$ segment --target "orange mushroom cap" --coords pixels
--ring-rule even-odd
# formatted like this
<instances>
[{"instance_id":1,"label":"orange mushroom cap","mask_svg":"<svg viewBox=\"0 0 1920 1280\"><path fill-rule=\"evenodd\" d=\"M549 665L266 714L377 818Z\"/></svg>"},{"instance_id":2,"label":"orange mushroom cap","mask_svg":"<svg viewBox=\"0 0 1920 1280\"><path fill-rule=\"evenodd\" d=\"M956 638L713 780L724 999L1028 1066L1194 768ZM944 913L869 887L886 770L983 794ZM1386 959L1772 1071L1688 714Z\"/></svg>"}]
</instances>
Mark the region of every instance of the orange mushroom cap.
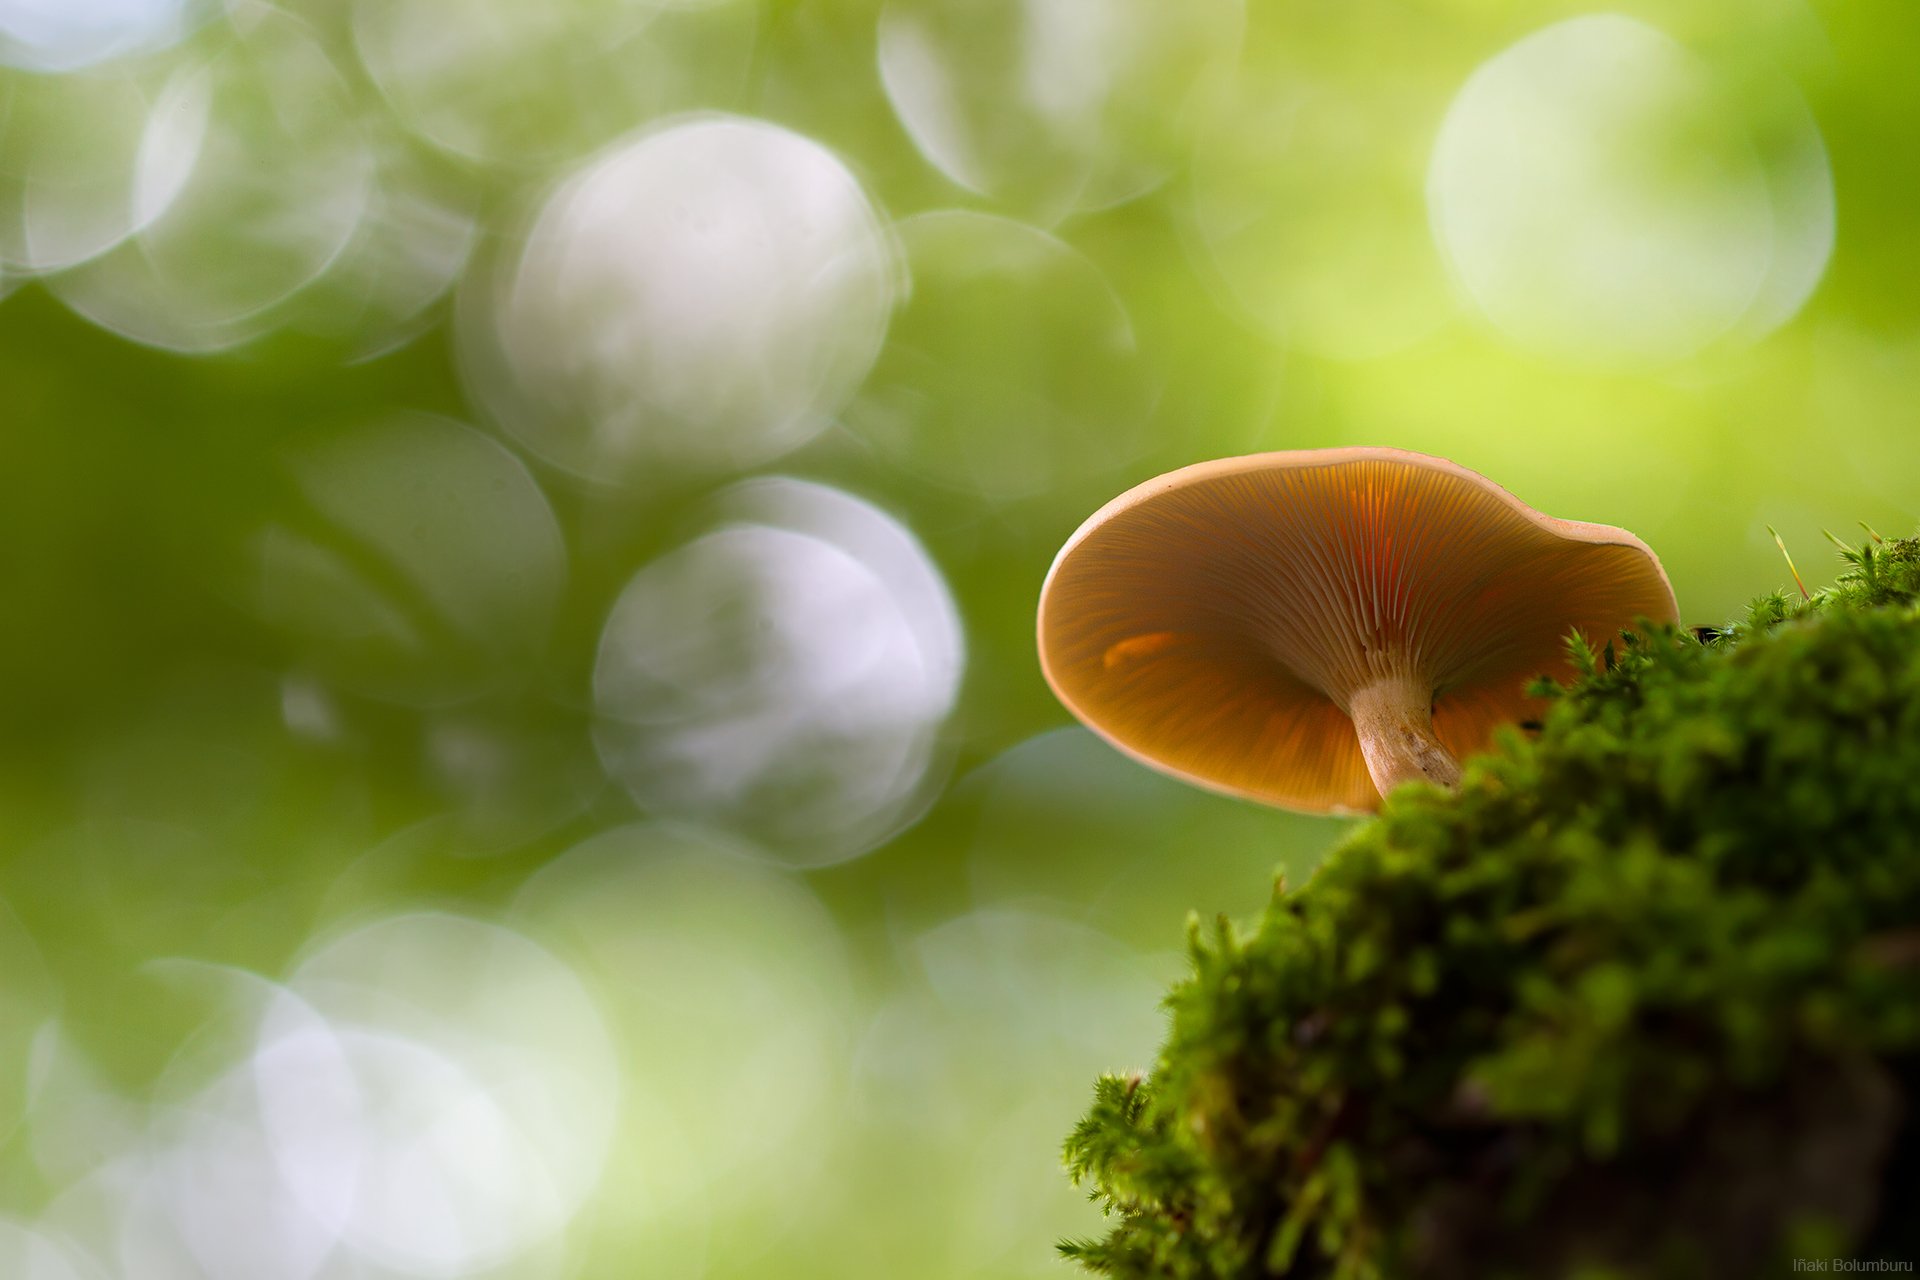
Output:
<instances>
[{"instance_id":1,"label":"orange mushroom cap","mask_svg":"<svg viewBox=\"0 0 1920 1280\"><path fill-rule=\"evenodd\" d=\"M1597 647L1637 621L1677 622L1672 587L1651 548L1623 529L1545 517L1480 475L1441 458L1385 447L1263 453L1190 465L1133 488L1093 514L1061 549L1042 589L1037 630L1042 669L1060 700L1094 731L1143 763L1213 790L1303 811L1371 811L1380 803L1380 749L1361 743L1383 694L1406 705L1409 742L1424 732L1455 758L1487 748L1497 726L1525 719L1536 708L1523 689L1537 675L1571 676L1565 638L1576 629Z\"/></svg>"}]
</instances>

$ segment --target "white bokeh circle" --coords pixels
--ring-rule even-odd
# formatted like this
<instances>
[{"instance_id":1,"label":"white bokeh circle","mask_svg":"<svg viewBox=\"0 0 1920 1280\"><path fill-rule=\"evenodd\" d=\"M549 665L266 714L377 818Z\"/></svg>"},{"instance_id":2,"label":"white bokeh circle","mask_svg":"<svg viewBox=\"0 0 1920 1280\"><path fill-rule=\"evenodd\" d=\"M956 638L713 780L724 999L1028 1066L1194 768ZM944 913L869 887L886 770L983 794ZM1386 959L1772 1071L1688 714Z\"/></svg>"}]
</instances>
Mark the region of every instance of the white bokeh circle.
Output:
<instances>
[{"instance_id":1,"label":"white bokeh circle","mask_svg":"<svg viewBox=\"0 0 1920 1280\"><path fill-rule=\"evenodd\" d=\"M1705 60L1656 28L1622 15L1602 14L1567 20L1528 36L1483 64L1459 91L1440 128L1429 169L1428 198L1434 234L1468 297L1515 342L1547 353L1602 363L1647 363L1686 358L1730 334L1753 339L1792 316L1817 283L1831 249L1834 222L1831 181L1818 132L1794 91L1783 85L1734 93Z\"/></svg>"},{"instance_id":2,"label":"white bokeh circle","mask_svg":"<svg viewBox=\"0 0 1920 1280\"><path fill-rule=\"evenodd\" d=\"M496 1265L542 1243L564 1227L597 1188L618 1117L622 1087L618 1063L599 1008L572 969L522 935L484 921L436 913L416 913L380 920L327 943L302 963L287 984L305 1007L282 1003L264 1023L252 1074L284 1177L316 1220L337 1222L342 1243L378 1263L415 1275L459 1275Z\"/></svg>"},{"instance_id":3,"label":"white bokeh circle","mask_svg":"<svg viewBox=\"0 0 1920 1280\"><path fill-rule=\"evenodd\" d=\"M259 615L288 633L298 660L332 683L370 697L419 706L442 706L464 701L508 681L544 648L567 574L567 552L555 514L528 467L497 439L456 421L407 412L305 444L288 459L290 478L316 519L270 525L256 532L250 549L255 573L250 603Z\"/></svg>"},{"instance_id":4,"label":"white bokeh circle","mask_svg":"<svg viewBox=\"0 0 1920 1280\"><path fill-rule=\"evenodd\" d=\"M561 855L529 880L515 902L515 919L574 963L601 994L633 1089L668 1116L687 1146L667 1172L675 1193L659 1203L633 1207L636 1214L678 1214L680 1198L785 1202L790 1172L807 1164L834 1136L834 1108L844 1063L851 999L847 952L831 915L799 879L755 862L754 851L734 840L678 824L637 823L599 834ZM657 1159L648 1132L634 1133L635 1156Z\"/></svg>"},{"instance_id":5,"label":"white bokeh circle","mask_svg":"<svg viewBox=\"0 0 1920 1280\"><path fill-rule=\"evenodd\" d=\"M12 1280L102 1280L101 1274L85 1256L57 1237L15 1221L0 1219L0 1274Z\"/></svg>"},{"instance_id":6,"label":"white bokeh circle","mask_svg":"<svg viewBox=\"0 0 1920 1280\"><path fill-rule=\"evenodd\" d=\"M1050 223L1071 211L1107 207L1152 190L1180 162L1207 93L1238 52L1245 17L1239 0L900 0L890 0L879 19L879 73L895 113L924 157L955 183Z\"/></svg>"},{"instance_id":7,"label":"white bokeh circle","mask_svg":"<svg viewBox=\"0 0 1920 1280\"><path fill-rule=\"evenodd\" d=\"M64 72L166 47L183 37L211 6L201 0L0 0L0 64L42 72Z\"/></svg>"},{"instance_id":8,"label":"white bokeh circle","mask_svg":"<svg viewBox=\"0 0 1920 1280\"><path fill-rule=\"evenodd\" d=\"M887 347L846 416L851 427L895 464L945 488L1001 502L1060 492L1080 483L1096 484L1142 454L1156 390L1143 365L1129 317L1110 283L1093 262L1048 232L1004 218L966 211L938 211L904 219L897 228L912 278L911 293L897 312Z\"/></svg>"},{"instance_id":9,"label":"white bokeh circle","mask_svg":"<svg viewBox=\"0 0 1920 1280\"><path fill-rule=\"evenodd\" d=\"M351 28L358 58L400 122L417 136L464 159L494 164L550 163L578 156L654 117L704 101L748 66L757 24L757 6L725 0L463 0L455 21L442 0L360 0L352 6Z\"/></svg>"},{"instance_id":10,"label":"white bokeh circle","mask_svg":"<svg viewBox=\"0 0 1920 1280\"><path fill-rule=\"evenodd\" d=\"M604 152L554 192L534 224L513 274L484 308L491 340L468 353L477 396L530 448L562 468L593 478L620 482L662 462L738 468L766 461L803 444L825 428L863 379L880 348L900 281L892 238L857 180L831 152L797 133L755 120L702 114L661 125Z\"/></svg>"},{"instance_id":11,"label":"white bokeh circle","mask_svg":"<svg viewBox=\"0 0 1920 1280\"><path fill-rule=\"evenodd\" d=\"M808 482L767 478L735 486L717 501L720 526L645 566L622 591L603 630L595 671L596 744L608 773L651 813L706 822L754 838L785 862L818 866L859 855L916 817L930 797L943 722L957 694L964 652L958 618L941 576L918 544L898 523L854 497Z\"/></svg>"},{"instance_id":12,"label":"white bokeh circle","mask_svg":"<svg viewBox=\"0 0 1920 1280\"><path fill-rule=\"evenodd\" d=\"M137 159L149 124L154 87L145 76L106 68L50 76L7 75L0 79L0 262L30 273L70 267L107 251L138 229L144 216L136 206Z\"/></svg>"},{"instance_id":13,"label":"white bokeh circle","mask_svg":"<svg viewBox=\"0 0 1920 1280\"><path fill-rule=\"evenodd\" d=\"M272 330L282 317L281 306L325 274L355 238L374 192L376 162L349 91L312 31L292 17L271 10L209 52L178 66L157 95L140 142L133 180L133 234L110 251L49 279L50 287L74 312L130 340L180 352L228 349Z\"/></svg>"},{"instance_id":14,"label":"white bokeh circle","mask_svg":"<svg viewBox=\"0 0 1920 1280\"><path fill-rule=\"evenodd\" d=\"M1224 108L1196 146L1189 187L1188 243L1213 289L1257 330L1279 343L1338 359L1369 359L1404 349L1427 337L1458 311L1429 229L1425 185L1434 119L1444 107L1446 88L1432 85L1428 64L1369 60L1351 72L1308 76L1280 68L1243 69Z\"/></svg>"}]
</instances>

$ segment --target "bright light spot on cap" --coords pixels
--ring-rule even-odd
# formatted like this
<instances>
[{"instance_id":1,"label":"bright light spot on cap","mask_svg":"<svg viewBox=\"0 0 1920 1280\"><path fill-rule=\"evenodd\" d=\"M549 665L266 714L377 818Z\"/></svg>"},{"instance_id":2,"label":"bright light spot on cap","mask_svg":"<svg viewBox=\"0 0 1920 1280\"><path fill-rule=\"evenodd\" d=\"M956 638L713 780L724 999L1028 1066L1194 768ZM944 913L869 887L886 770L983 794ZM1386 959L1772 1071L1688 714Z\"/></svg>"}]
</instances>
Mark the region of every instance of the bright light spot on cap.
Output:
<instances>
[{"instance_id":1,"label":"bright light spot on cap","mask_svg":"<svg viewBox=\"0 0 1920 1280\"><path fill-rule=\"evenodd\" d=\"M275 327L278 306L320 277L351 242L368 207L374 176L374 160L346 88L305 26L277 11L269 11L209 58L179 67L153 105L137 162L134 201L139 230L111 252L52 278L49 285L72 309L105 328L137 342L180 351L210 351L241 344Z\"/></svg>"},{"instance_id":2,"label":"bright light spot on cap","mask_svg":"<svg viewBox=\"0 0 1920 1280\"><path fill-rule=\"evenodd\" d=\"M417 135L459 156L491 162L551 161L579 155L655 116L703 102L747 65L756 24L756 6L728 0L463 0L454 12L441 0L362 0L352 7L353 36L360 59L400 120Z\"/></svg>"},{"instance_id":3,"label":"bright light spot on cap","mask_svg":"<svg viewBox=\"0 0 1920 1280\"><path fill-rule=\"evenodd\" d=\"M945 176L968 189L1001 199L1050 221L1076 209L1100 208L1137 196L1158 184L1178 161L1192 128L1199 95L1236 54L1244 19L1238 0L922 0L890 0L878 26L880 71L891 104L918 148Z\"/></svg>"},{"instance_id":4,"label":"bright light spot on cap","mask_svg":"<svg viewBox=\"0 0 1920 1280\"><path fill-rule=\"evenodd\" d=\"M815 485L785 479L750 482L727 493L720 504L726 524L642 568L622 592L603 631L595 670L596 742L607 771L648 811L706 821L753 837L792 864L821 865L856 856L897 830L924 806L940 726L956 695L962 653L958 620L942 580L917 543L891 519L852 497Z\"/></svg>"},{"instance_id":5,"label":"bright light spot on cap","mask_svg":"<svg viewBox=\"0 0 1920 1280\"><path fill-rule=\"evenodd\" d=\"M1817 132L1789 88L1736 95L1695 55L1660 31L1622 15L1599 15L1565 21L1528 37L1487 62L1469 79L1448 111L1433 151L1428 192L1433 230L1466 291L1497 325L1520 343L1551 353L1605 361L1657 361L1688 356L1733 330L1751 338L1791 317L1819 279L1831 246L1833 222L1830 178Z\"/></svg>"},{"instance_id":6,"label":"bright light spot on cap","mask_svg":"<svg viewBox=\"0 0 1920 1280\"><path fill-rule=\"evenodd\" d=\"M1093 483L1139 454L1155 393L1139 362L1130 321L1109 284L1092 262L1046 232L998 217L966 212L939 212L909 218L898 226L914 286L896 317L887 346L847 416L852 426L896 462L945 487L1002 500L1058 491L1078 482Z\"/></svg>"},{"instance_id":7,"label":"bright light spot on cap","mask_svg":"<svg viewBox=\"0 0 1920 1280\"><path fill-rule=\"evenodd\" d=\"M770 1206L789 1203L793 1172L836 1137L832 1095L843 1069L850 986L845 949L830 915L801 882L756 865L738 844L688 827L640 823L596 836L563 855L530 880L516 902L516 919L576 963L600 993L638 1094L669 1113L686 1146L668 1172L680 1188L711 1188L717 1204L764 1196ZM643 1149L654 1140L642 1132L632 1142Z\"/></svg>"},{"instance_id":8,"label":"bright light spot on cap","mask_svg":"<svg viewBox=\"0 0 1920 1280\"><path fill-rule=\"evenodd\" d=\"M749 120L702 116L659 128L606 153L558 190L541 213L494 321L512 386L492 402L511 430L555 464L598 479L628 479L650 461L673 460L726 466L747 465L786 453L821 431L865 377L883 339L898 282L893 246L872 205L845 166L822 146L782 128Z\"/></svg>"},{"instance_id":9,"label":"bright light spot on cap","mask_svg":"<svg viewBox=\"0 0 1920 1280\"><path fill-rule=\"evenodd\" d=\"M157 49L180 39L199 6L184 0L0 0L0 63L40 71L68 71L112 58Z\"/></svg>"},{"instance_id":10,"label":"bright light spot on cap","mask_svg":"<svg viewBox=\"0 0 1920 1280\"><path fill-rule=\"evenodd\" d=\"M619 1109L618 1064L597 1007L572 971L544 949L515 933L480 921L438 914L413 914L378 921L327 945L302 964L287 984L325 1023L280 1008L264 1025L252 1072L280 1173L313 1219L338 1222L342 1243L374 1261L411 1274L460 1275L511 1258L561 1230L597 1185Z\"/></svg>"},{"instance_id":11,"label":"bright light spot on cap","mask_svg":"<svg viewBox=\"0 0 1920 1280\"><path fill-rule=\"evenodd\" d=\"M336 682L368 695L426 706L465 699L502 680L544 644L566 575L566 554L557 520L527 467L498 441L462 424L422 414L405 414L307 446L289 460L293 479L317 518L310 532L272 526L254 540L259 573L254 597L261 613L296 637L302 658ZM371 555L381 572L362 566Z\"/></svg>"}]
</instances>

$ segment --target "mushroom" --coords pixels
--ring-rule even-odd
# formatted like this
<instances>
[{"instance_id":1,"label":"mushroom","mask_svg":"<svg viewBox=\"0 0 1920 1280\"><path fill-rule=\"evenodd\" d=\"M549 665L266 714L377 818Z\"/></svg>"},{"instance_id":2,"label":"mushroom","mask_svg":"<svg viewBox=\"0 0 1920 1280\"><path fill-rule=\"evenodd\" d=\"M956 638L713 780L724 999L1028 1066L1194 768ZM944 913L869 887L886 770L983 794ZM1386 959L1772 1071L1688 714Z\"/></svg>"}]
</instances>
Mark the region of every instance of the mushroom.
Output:
<instances>
[{"instance_id":1,"label":"mushroom","mask_svg":"<svg viewBox=\"0 0 1920 1280\"><path fill-rule=\"evenodd\" d=\"M1497 726L1528 718L1527 682L1536 675L1570 675L1565 639L1575 630L1597 646L1637 621L1677 622L1677 609L1667 577L1647 544L1622 529L1545 517L1484 477L1441 458L1390 448L1343 448L1259 454L1190 465L1130 489L1088 519L1056 556L1041 594L1037 634L1042 670L1059 699L1082 721L1129 756L1208 789L1313 813L1371 811L1388 791L1409 780L1455 786L1462 756L1487 747Z\"/></svg>"}]
</instances>

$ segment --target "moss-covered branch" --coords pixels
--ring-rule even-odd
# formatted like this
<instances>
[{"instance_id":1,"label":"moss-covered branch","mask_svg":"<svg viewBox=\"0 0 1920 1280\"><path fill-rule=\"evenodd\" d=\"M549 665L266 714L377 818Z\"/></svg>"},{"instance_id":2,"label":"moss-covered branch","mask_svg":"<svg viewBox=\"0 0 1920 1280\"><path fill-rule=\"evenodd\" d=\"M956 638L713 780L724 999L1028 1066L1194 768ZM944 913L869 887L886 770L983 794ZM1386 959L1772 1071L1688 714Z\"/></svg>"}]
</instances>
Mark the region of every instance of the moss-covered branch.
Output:
<instances>
[{"instance_id":1,"label":"moss-covered branch","mask_svg":"<svg viewBox=\"0 0 1920 1280\"><path fill-rule=\"evenodd\" d=\"M1768 595L1725 632L1655 630L1583 656L1585 678L1555 694L1542 724L1470 764L1458 793L1405 788L1244 937L1225 924L1193 935L1194 973L1171 994L1172 1032L1151 1078L1102 1080L1092 1110L1066 1143L1069 1170L1112 1214L1105 1237L1061 1246L1093 1271L1119 1277L1475 1277L1763 1275L1798 1255L1917 1256L1920 1240L1920 732L1920 540L1845 548L1849 568L1832 588L1808 598Z\"/></svg>"}]
</instances>

